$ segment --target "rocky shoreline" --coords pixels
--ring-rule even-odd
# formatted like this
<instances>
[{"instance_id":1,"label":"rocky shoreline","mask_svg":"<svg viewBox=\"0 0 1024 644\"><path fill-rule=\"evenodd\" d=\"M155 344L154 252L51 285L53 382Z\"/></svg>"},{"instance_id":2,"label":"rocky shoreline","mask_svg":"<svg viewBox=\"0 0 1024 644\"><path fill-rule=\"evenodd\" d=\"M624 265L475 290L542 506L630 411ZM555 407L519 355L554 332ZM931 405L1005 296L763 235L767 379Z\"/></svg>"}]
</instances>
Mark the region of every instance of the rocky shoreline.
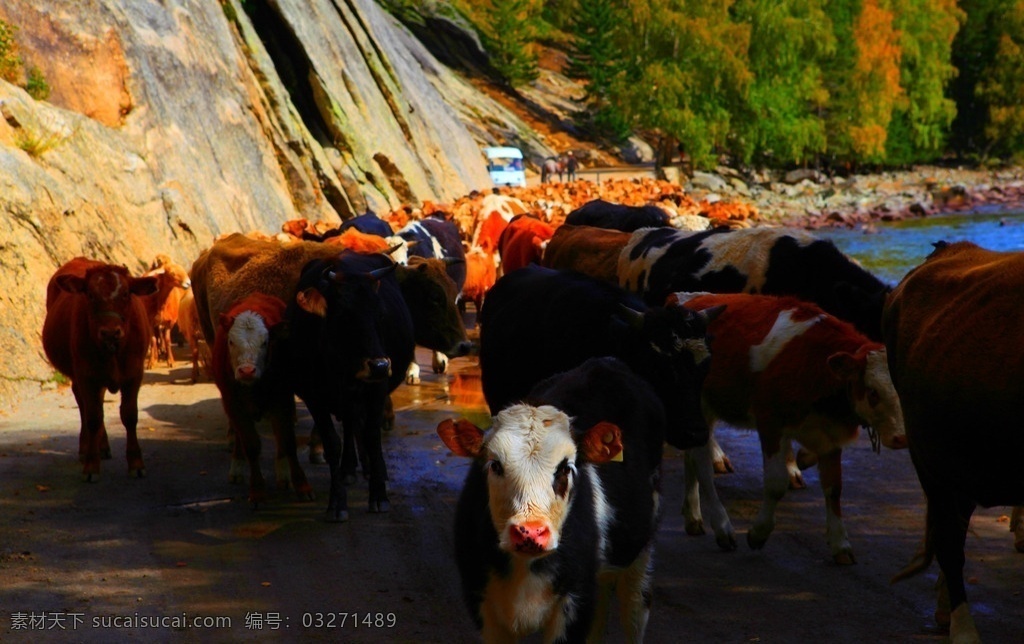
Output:
<instances>
[{"instance_id":1,"label":"rocky shoreline","mask_svg":"<svg viewBox=\"0 0 1024 644\"><path fill-rule=\"evenodd\" d=\"M721 167L714 173L697 172L685 185L686 192L695 199L710 201L746 201L756 207L760 222L813 229L827 227L861 228L870 233L875 223L948 213L1024 211L1024 168L1017 167L988 170L923 166L908 170L842 177L827 177L813 170L799 170L777 175L761 173L745 176L729 168Z\"/></svg>"}]
</instances>

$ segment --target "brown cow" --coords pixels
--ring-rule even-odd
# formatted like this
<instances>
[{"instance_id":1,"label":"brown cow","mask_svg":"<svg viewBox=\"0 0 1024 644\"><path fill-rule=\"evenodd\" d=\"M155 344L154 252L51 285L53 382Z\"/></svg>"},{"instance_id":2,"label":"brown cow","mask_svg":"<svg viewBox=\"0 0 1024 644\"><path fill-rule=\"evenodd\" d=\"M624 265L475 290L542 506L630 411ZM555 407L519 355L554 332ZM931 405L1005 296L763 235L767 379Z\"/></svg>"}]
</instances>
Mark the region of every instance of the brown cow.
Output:
<instances>
[{"instance_id":1,"label":"brown cow","mask_svg":"<svg viewBox=\"0 0 1024 644\"><path fill-rule=\"evenodd\" d=\"M177 325L179 330L184 337L189 348L189 353L192 367L190 380L193 384L198 381L201 365L204 370L209 370L210 358L210 348L204 337L200 326L198 314L196 309L193 290L189 289L183 296L179 304Z\"/></svg>"},{"instance_id":2,"label":"brown cow","mask_svg":"<svg viewBox=\"0 0 1024 644\"><path fill-rule=\"evenodd\" d=\"M629 241L632 233L589 226L564 224L557 229L545 249L541 265L561 270L574 270L614 284L618 283L617 271L619 254Z\"/></svg>"},{"instance_id":3,"label":"brown cow","mask_svg":"<svg viewBox=\"0 0 1024 644\"><path fill-rule=\"evenodd\" d=\"M939 243L925 262L910 272L887 298L881 322L893 381L902 402L911 457L927 500L925 550L893 581L924 571L935 556L941 569L937 621L949 623L952 642L981 641L966 599L963 570L965 540L975 506L1018 505L1024 503L1024 472L1019 465L1024 449L1024 432L1021 427L1024 396L1024 328L1018 323L1024 303L1024 252L992 252L969 242Z\"/></svg>"},{"instance_id":4,"label":"brown cow","mask_svg":"<svg viewBox=\"0 0 1024 644\"><path fill-rule=\"evenodd\" d=\"M120 417L127 433L126 455L129 473L141 477L145 474L142 456L136 433L138 414L137 396L144 376L144 362L151 331L142 298L155 292L157 285L154 277L132 278L125 267L112 265L82 257L78 257L61 266L51 278L47 287L47 311L42 333L43 349L52 365L70 379L81 419L79 451L85 481L95 481L99 478L100 458L110 458L110 447L104 422L103 399L105 389L113 393L121 392Z\"/></svg>"},{"instance_id":5,"label":"brown cow","mask_svg":"<svg viewBox=\"0 0 1024 644\"><path fill-rule=\"evenodd\" d=\"M532 263L539 263L543 254L545 247L555 232L555 227L529 215L521 215L514 218L503 231L499 239L499 252L501 259L502 274L506 274Z\"/></svg>"},{"instance_id":6,"label":"brown cow","mask_svg":"<svg viewBox=\"0 0 1024 644\"><path fill-rule=\"evenodd\" d=\"M465 310L465 305L467 301L473 302L477 313L481 309L486 292L493 286L497 278L497 263L495 254L487 252L478 247L469 250L466 254L466 263L467 275L462 295L459 301L460 310Z\"/></svg>"},{"instance_id":7,"label":"brown cow","mask_svg":"<svg viewBox=\"0 0 1024 644\"><path fill-rule=\"evenodd\" d=\"M142 275L156 277L158 287L155 293L143 299L153 332L146 369L153 368L161 352L166 352L166 363L168 368L174 368L173 352L171 346L171 330L177 322L179 314L179 305L182 297L191 286L191 281L187 270L170 260L168 256L160 254L154 262L154 268Z\"/></svg>"}]
</instances>

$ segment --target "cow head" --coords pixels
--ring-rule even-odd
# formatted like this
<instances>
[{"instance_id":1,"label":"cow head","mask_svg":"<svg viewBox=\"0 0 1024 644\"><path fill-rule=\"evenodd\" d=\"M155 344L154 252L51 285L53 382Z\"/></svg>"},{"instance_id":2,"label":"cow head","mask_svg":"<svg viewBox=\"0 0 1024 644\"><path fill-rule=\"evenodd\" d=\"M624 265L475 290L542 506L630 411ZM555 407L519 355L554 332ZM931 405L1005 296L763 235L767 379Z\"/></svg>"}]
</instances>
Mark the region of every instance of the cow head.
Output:
<instances>
[{"instance_id":1,"label":"cow head","mask_svg":"<svg viewBox=\"0 0 1024 644\"><path fill-rule=\"evenodd\" d=\"M56 278L56 285L66 292L85 295L88 299L91 310L89 318L91 335L95 343L109 353L118 353L123 340L128 333L135 306L142 306L133 300L133 296L145 296L153 294L157 289L157 280L153 277L132 278L125 267L103 265L88 269L84 276L65 274Z\"/></svg>"},{"instance_id":2,"label":"cow head","mask_svg":"<svg viewBox=\"0 0 1024 644\"><path fill-rule=\"evenodd\" d=\"M164 256L158 255L158 260L162 257L167 259L157 267L144 274L144 276L152 276L157 278L160 292L168 292L173 288L189 289L191 286L191 280L188 272L182 267L174 263Z\"/></svg>"},{"instance_id":3,"label":"cow head","mask_svg":"<svg viewBox=\"0 0 1024 644\"><path fill-rule=\"evenodd\" d=\"M466 355L471 347L456 301L458 290L452 278L447 274L444 261L437 259L426 259L414 256L410 258L409 267L399 267L396 274L402 294L412 316L416 343L421 346L444 353L451 357Z\"/></svg>"},{"instance_id":4,"label":"cow head","mask_svg":"<svg viewBox=\"0 0 1024 644\"><path fill-rule=\"evenodd\" d=\"M828 366L832 373L847 384L855 413L862 423L876 432L881 444L893 449L902 449L908 447L901 405L889 373L886 348L877 345L866 345L854 354L843 352L834 354L828 358Z\"/></svg>"},{"instance_id":5,"label":"cow head","mask_svg":"<svg viewBox=\"0 0 1024 644\"><path fill-rule=\"evenodd\" d=\"M329 261L315 260L304 270L296 297L296 304L302 311L323 321L319 326L318 349L326 362L339 368L344 379L350 377L366 382L383 382L392 375L391 362L384 348L380 333L385 314L379 293L381 281L393 273L397 265L392 262L370 269L363 262L350 263L357 254L345 251L337 259ZM364 255L366 259L384 257Z\"/></svg>"},{"instance_id":6,"label":"cow head","mask_svg":"<svg viewBox=\"0 0 1024 644\"><path fill-rule=\"evenodd\" d=\"M251 385L259 381L266 371L272 338L281 333L285 303L278 298L256 294L244 300L236 307L220 315L220 327L216 334L226 334L227 348L227 358L230 362L231 374L235 381L244 385Z\"/></svg>"},{"instance_id":7,"label":"cow head","mask_svg":"<svg viewBox=\"0 0 1024 644\"><path fill-rule=\"evenodd\" d=\"M437 431L444 442L456 455L477 458L479 467L485 468L491 519L498 536L498 547L508 553L530 558L548 555L558 549L562 528L574 502L580 469L620 458L622 449L621 429L611 423L601 422L586 430L575 440L571 428L571 419L555 407L518 404L507 408L495 416L493 428L486 434L467 420L441 422ZM606 512L603 504L595 503L594 512Z\"/></svg>"},{"instance_id":8,"label":"cow head","mask_svg":"<svg viewBox=\"0 0 1024 644\"><path fill-rule=\"evenodd\" d=\"M618 332L622 335L623 349L619 354L640 362L630 365L654 384L659 397L666 404L666 414L669 421L667 439L670 444L681 449L702 445L707 441L710 430L701 408L701 392L704 380L711 369L707 335L708 325L725 309L724 305L696 313L679 303L670 303L663 307L653 307L642 313L623 307L616 318L625 327Z\"/></svg>"}]
</instances>

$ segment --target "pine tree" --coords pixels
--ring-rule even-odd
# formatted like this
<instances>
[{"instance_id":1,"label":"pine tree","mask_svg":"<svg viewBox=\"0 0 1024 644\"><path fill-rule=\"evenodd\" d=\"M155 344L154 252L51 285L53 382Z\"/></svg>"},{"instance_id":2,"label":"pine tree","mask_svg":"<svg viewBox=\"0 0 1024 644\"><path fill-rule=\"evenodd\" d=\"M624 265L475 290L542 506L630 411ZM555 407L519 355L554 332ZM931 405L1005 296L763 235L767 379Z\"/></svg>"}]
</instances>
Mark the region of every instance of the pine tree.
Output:
<instances>
[{"instance_id":1,"label":"pine tree","mask_svg":"<svg viewBox=\"0 0 1024 644\"><path fill-rule=\"evenodd\" d=\"M623 53L618 41L621 24L620 3L615 0L591 0L580 3L577 14L570 24L573 41L571 60L567 72L569 76L585 81L586 94L584 98L585 108L576 118L583 125L592 126L599 134L614 139L623 138L629 131L628 125L620 110L616 108L615 82L623 76L625 69L622 59Z\"/></svg>"},{"instance_id":2,"label":"pine tree","mask_svg":"<svg viewBox=\"0 0 1024 644\"><path fill-rule=\"evenodd\" d=\"M491 63L510 85L519 86L536 79L538 75L537 55L533 47L536 31L535 19L536 13L533 0L491 0L488 15L489 29L484 32L484 43L491 57Z\"/></svg>"}]
</instances>

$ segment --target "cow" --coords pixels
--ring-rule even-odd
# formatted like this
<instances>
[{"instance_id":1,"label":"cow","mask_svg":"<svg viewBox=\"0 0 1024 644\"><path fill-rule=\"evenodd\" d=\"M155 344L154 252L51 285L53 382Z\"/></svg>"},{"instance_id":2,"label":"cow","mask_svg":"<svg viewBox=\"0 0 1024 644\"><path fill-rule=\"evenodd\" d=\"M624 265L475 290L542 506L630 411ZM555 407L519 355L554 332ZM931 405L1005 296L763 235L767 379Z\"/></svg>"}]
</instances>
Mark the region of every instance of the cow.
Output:
<instances>
[{"instance_id":1,"label":"cow","mask_svg":"<svg viewBox=\"0 0 1024 644\"><path fill-rule=\"evenodd\" d=\"M881 342L881 311L886 296L891 288L836 248L832 242L798 229L778 228L718 229L694 233L676 231L668 227L637 230L620 255L618 267L619 285L641 294L651 303L660 303L673 292L755 293L769 295L790 295L816 304L829 313L849 322L872 340Z\"/></svg>"},{"instance_id":2,"label":"cow","mask_svg":"<svg viewBox=\"0 0 1024 644\"><path fill-rule=\"evenodd\" d=\"M278 487L291 486L301 498L312 499L312 490L298 461L295 432L295 399L290 385L283 377L279 362L270 360L284 330L283 319L286 303L276 297L255 292L236 303L220 316L212 353L212 371L233 436L233 455L229 476L231 482L242 482L246 460L249 466L249 501L254 509L266 500L265 484L259 463L261 446L255 423L264 417L269 419L274 433L276 448L275 470Z\"/></svg>"},{"instance_id":3,"label":"cow","mask_svg":"<svg viewBox=\"0 0 1024 644\"><path fill-rule=\"evenodd\" d=\"M387 222L379 218L373 211L369 211L361 215L352 217L343 221L338 229L339 233L343 232L352 228L366 234L370 234L382 237L390 237L395 233Z\"/></svg>"},{"instance_id":4,"label":"cow","mask_svg":"<svg viewBox=\"0 0 1024 644\"><path fill-rule=\"evenodd\" d=\"M466 258L459 231L457 226L444 218L443 214L439 213L418 221L413 221L398 231L397 236L408 244L410 261L412 257L433 258L445 262L447 272L456 286L454 305L461 300L467 276ZM441 374L447 372L448 356L453 355L443 350L435 350L431 360L434 373ZM414 361L410 371L405 378L408 383L415 384L419 382L419 367Z\"/></svg>"},{"instance_id":5,"label":"cow","mask_svg":"<svg viewBox=\"0 0 1024 644\"><path fill-rule=\"evenodd\" d=\"M584 204L568 214L565 220L564 224L589 226L632 233L641 228L662 227L671 225L668 213L656 205L632 206L609 202L601 199L595 199Z\"/></svg>"},{"instance_id":6,"label":"cow","mask_svg":"<svg viewBox=\"0 0 1024 644\"><path fill-rule=\"evenodd\" d=\"M465 303L468 301L473 302L477 314L481 310L485 295L494 284L497 278L497 264L495 254L487 252L478 247L469 249L466 254L467 276L462 298L459 301L459 307L461 311L465 311Z\"/></svg>"},{"instance_id":7,"label":"cow","mask_svg":"<svg viewBox=\"0 0 1024 644\"><path fill-rule=\"evenodd\" d=\"M166 351L166 366L173 369L174 359L171 343L171 331L178 319L180 301L185 292L192 287L190 277L186 269L170 260L166 255L158 255L153 268L142 275L156 277L158 287L155 293L143 299L153 332L151 340L149 356L146 363L146 369L151 369L157 361L161 350Z\"/></svg>"},{"instance_id":8,"label":"cow","mask_svg":"<svg viewBox=\"0 0 1024 644\"><path fill-rule=\"evenodd\" d=\"M126 453L129 475L144 476L145 471L141 449L137 439L138 395L144 375L144 363L152 332L143 299L157 290L157 280L153 277L132 277L126 268L83 257L76 257L58 268L47 284L46 314L42 331L43 348L49 362L70 380L80 415L79 457L83 465L83 479L88 482L99 481L100 458L110 458L109 442L104 422L103 398L105 390L115 393L121 392L120 417L127 434Z\"/></svg>"},{"instance_id":9,"label":"cow","mask_svg":"<svg viewBox=\"0 0 1024 644\"><path fill-rule=\"evenodd\" d=\"M533 265L502 276L490 291L479 316L481 384L492 415L523 398L538 381L574 367L591 357L610 356L618 357L649 383L666 409L668 421L667 441L682 450L705 443L708 437L708 426L700 411L700 386L708 367L708 352L705 336L707 324L719 311L698 314L680 305L648 307L639 298L616 287L581 274L557 271Z\"/></svg>"},{"instance_id":10,"label":"cow","mask_svg":"<svg viewBox=\"0 0 1024 644\"><path fill-rule=\"evenodd\" d=\"M603 639L611 594L616 589L626 641L642 641L653 596L649 582L655 531L658 523L662 449L665 430L664 409L648 385L620 361L610 357L590 359L571 371L553 376L534 387L524 401L501 410L486 434L467 420L444 420L437 431L454 455L474 458L455 509L455 550L464 599L484 641L510 641L542 630L546 641L587 641Z\"/></svg>"},{"instance_id":11,"label":"cow","mask_svg":"<svg viewBox=\"0 0 1024 644\"><path fill-rule=\"evenodd\" d=\"M926 530L923 551L893 581L920 573L936 558L940 568L940 608L935 615L940 624L949 623L951 642L981 641L966 599L963 574L965 538L975 506L1024 505L1024 473L1018 465L1024 449L1024 432L1020 430L1021 402L1024 398L1024 332L1018 322L1024 302L1024 252L993 252L969 242L939 243L922 264L911 270L888 296L882 322L892 378L903 405L911 458L927 500Z\"/></svg>"},{"instance_id":12,"label":"cow","mask_svg":"<svg viewBox=\"0 0 1024 644\"><path fill-rule=\"evenodd\" d=\"M179 304L177 325L188 346L191 365L190 381L193 385L199 380L200 366L208 372L211 359L209 346L202 334L197 311L195 306L194 293L190 288L183 296Z\"/></svg>"},{"instance_id":13,"label":"cow","mask_svg":"<svg viewBox=\"0 0 1024 644\"><path fill-rule=\"evenodd\" d=\"M885 346L873 341L850 325L813 304L789 297L736 294L727 295L676 293L669 299L698 311L725 306L724 311L708 326L712 363L701 394L709 425L719 420L740 428L755 429L760 439L764 465L764 501L746 540L751 549L762 549L774 527L775 510L789 484L786 446L794 439L817 457L826 506L827 537L833 558L838 564L852 564L855 560L840 511L842 448L856 439L860 425L867 427L873 441L895 450L907 447L900 404L889 375ZM720 547L728 550L737 547L732 526L714 488L710 445L687 451L684 512L688 534L702 534L701 504L707 512Z\"/></svg>"},{"instance_id":14,"label":"cow","mask_svg":"<svg viewBox=\"0 0 1024 644\"><path fill-rule=\"evenodd\" d=\"M540 263L544 266L560 270L574 270L613 284L618 284L617 268L618 258L622 250L631 238L631 233L585 225L564 224L556 230L547 245Z\"/></svg>"},{"instance_id":15,"label":"cow","mask_svg":"<svg viewBox=\"0 0 1024 644\"><path fill-rule=\"evenodd\" d=\"M345 482L355 480L357 444L361 452L363 467L369 481L369 511L377 514L391 509L386 488L387 473L381 440L385 408L390 393L400 384L415 353L413 322L394 273L397 265L385 255L368 255L345 251L335 257L310 261L303 269L293 298L285 313L289 334L282 351L278 352L284 362L286 378L307 407L321 440L331 476L327 519L335 523L349 519ZM344 435L343 446L334 427L332 415L341 421Z\"/></svg>"},{"instance_id":16,"label":"cow","mask_svg":"<svg viewBox=\"0 0 1024 644\"><path fill-rule=\"evenodd\" d=\"M836 248L833 243L801 230L784 228L717 229L696 233L677 231L669 227L637 230L620 254L618 264L619 285L643 295L649 303L660 303L673 292L756 293L771 295L790 295L816 304L827 312L851 323L872 340L881 342L881 308L890 287ZM806 487L797 460L805 467L814 463L808 454L789 459L790 485L794 488ZM717 446L712 445L720 456L715 459L716 472L733 471L730 462Z\"/></svg>"},{"instance_id":17,"label":"cow","mask_svg":"<svg viewBox=\"0 0 1024 644\"><path fill-rule=\"evenodd\" d=\"M498 248L501 261L501 269L503 274L507 274L532 263L540 263L545 247L554 234L555 227L529 215L521 215L514 218L500 235Z\"/></svg>"},{"instance_id":18,"label":"cow","mask_svg":"<svg viewBox=\"0 0 1024 644\"><path fill-rule=\"evenodd\" d=\"M205 337L213 337L216 320L234 302L255 292L273 295L288 303L294 298L302 268L313 259L334 259L340 252L329 245L313 242L297 242L283 245L273 242L253 240L239 234L233 234L204 251L194 263L191 270L198 314ZM403 297L412 316L417 344L453 357L467 355L472 345L468 340L463 322L455 301L456 289L442 260L411 257L408 266L398 265L395 272ZM310 461L321 463L319 441L314 430L310 443Z\"/></svg>"}]
</instances>

